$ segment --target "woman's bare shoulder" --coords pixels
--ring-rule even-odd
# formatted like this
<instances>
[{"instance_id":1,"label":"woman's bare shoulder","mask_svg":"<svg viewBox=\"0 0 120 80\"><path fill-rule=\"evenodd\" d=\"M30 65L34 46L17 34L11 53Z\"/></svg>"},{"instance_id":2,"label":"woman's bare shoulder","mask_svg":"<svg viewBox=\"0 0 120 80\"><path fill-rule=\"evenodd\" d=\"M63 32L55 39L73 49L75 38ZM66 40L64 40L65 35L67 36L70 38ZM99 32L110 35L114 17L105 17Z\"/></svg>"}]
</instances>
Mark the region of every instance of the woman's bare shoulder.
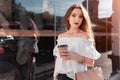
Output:
<instances>
[{"instance_id":1,"label":"woman's bare shoulder","mask_svg":"<svg viewBox=\"0 0 120 80\"><path fill-rule=\"evenodd\" d=\"M80 33L80 36L86 39L88 39L90 35L88 33L83 31L83 32Z\"/></svg>"},{"instance_id":2,"label":"woman's bare shoulder","mask_svg":"<svg viewBox=\"0 0 120 80\"><path fill-rule=\"evenodd\" d=\"M59 33L58 38L66 37L67 36L66 32L60 34Z\"/></svg>"}]
</instances>

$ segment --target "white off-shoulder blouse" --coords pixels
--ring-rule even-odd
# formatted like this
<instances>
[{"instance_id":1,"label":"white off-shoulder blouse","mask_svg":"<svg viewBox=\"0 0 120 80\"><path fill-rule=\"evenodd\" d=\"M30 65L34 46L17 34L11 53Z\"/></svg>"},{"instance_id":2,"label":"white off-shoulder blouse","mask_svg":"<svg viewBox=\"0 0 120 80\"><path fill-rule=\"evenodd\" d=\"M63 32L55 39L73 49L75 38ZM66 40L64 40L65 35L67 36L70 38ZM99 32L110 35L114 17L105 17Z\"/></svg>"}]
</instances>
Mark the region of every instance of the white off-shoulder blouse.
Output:
<instances>
[{"instance_id":1,"label":"white off-shoulder blouse","mask_svg":"<svg viewBox=\"0 0 120 80\"><path fill-rule=\"evenodd\" d=\"M52 76L56 77L59 73L65 74L69 77L73 79L74 79L74 73L79 72L83 72L81 71L87 70L87 66L84 65L79 63L80 62L78 62L74 60L64 60L61 58L60 57L58 49L58 45L68 45L68 50L76 53L81 55L82 56L96 60L96 59L100 58L101 54L96 50L93 44L92 40L88 39L86 39L79 37L62 37L57 39L57 44L54 49L53 51L53 55L56 56L55 67L54 71L54 75Z\"/></svg>"}]
</instances>

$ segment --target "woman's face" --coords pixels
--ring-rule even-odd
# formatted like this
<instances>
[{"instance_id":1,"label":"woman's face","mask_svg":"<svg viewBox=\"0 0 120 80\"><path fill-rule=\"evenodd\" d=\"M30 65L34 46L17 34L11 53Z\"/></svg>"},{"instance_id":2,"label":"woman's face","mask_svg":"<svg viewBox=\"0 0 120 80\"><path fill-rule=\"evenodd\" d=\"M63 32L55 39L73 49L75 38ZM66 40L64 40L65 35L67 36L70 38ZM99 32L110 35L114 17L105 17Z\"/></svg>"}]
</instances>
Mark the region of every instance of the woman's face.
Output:
<instances>
[{"instance_id":1,"label":"woman's face","mask_svg":"<svg viewBox=\"0 0 120 80\"><path fill-rule=\"evenodd\" d=\"M83 20L83 15L81 9L77 8L73 9L73 10L70 15L68 21L69 19L70 28L79 28L79 27L81 24Z\"/></svg>"}]
</instances>

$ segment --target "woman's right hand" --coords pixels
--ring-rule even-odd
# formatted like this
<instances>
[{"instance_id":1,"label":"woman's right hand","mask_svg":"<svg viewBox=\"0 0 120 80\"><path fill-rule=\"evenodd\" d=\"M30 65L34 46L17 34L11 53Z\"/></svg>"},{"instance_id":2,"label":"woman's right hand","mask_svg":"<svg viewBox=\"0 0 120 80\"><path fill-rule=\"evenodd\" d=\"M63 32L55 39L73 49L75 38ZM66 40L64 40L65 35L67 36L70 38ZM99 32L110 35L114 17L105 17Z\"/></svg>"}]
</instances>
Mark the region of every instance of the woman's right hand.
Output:
<instances>
[{"instance_id":1,"label":"woman's right hand","mask_svg":"<svg viewBox=\"0 0 120 80\"><path fill-rule=\"evenodd\" d=\"M58 48L59 50L60 58L62 58L64 60L69 60L70 59L68 50L64 48Z\"/></svg>"}]
</instances>

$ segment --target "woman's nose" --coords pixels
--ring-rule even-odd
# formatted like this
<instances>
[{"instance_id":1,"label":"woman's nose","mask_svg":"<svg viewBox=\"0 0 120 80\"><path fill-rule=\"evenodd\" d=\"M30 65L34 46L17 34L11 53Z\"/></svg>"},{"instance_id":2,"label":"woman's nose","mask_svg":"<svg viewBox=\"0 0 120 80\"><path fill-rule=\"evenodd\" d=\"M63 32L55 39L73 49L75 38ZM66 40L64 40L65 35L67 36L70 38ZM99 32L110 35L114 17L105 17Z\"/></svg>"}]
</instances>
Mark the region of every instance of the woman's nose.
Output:
<instances>
[{"instance_id":1,"label":"woman's nose","mask_svg":"<svg viewBox=\"0 0 120 80\"><path fill-rule=\"evenodd\" d=\"M77 17L75 19L76 23L77 22L81 19Z\"/></svg>"}]
</instances>

